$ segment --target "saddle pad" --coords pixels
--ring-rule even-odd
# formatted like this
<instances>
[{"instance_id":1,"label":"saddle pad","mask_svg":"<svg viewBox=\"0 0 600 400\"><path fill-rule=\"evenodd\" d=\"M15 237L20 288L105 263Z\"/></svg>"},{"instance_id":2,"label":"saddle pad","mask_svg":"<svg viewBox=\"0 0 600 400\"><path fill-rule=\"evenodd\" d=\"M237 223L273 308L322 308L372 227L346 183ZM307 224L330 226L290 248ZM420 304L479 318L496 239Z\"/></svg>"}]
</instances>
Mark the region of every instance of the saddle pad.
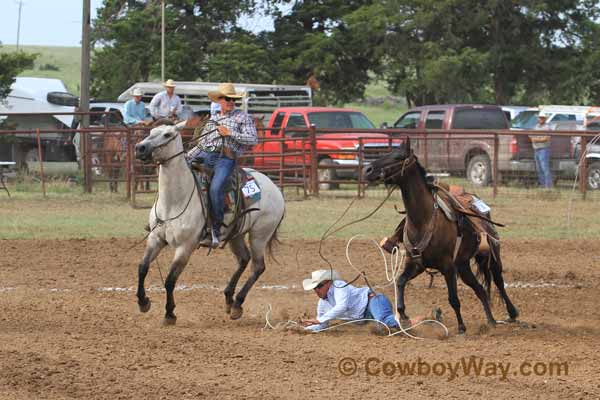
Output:
<instances>
[{"instance_id":1,"label":"saddle pad","mask_svg":"<svg viewBox=\"0 0 600 400\"><path fill-rule=\"evenodd\" d=\"M447 202L435 193L434 197L438 205L445 215L448 220L454 222L457 220L456 216L451 206L446 203Z\"/></svg>"}]
</instances>

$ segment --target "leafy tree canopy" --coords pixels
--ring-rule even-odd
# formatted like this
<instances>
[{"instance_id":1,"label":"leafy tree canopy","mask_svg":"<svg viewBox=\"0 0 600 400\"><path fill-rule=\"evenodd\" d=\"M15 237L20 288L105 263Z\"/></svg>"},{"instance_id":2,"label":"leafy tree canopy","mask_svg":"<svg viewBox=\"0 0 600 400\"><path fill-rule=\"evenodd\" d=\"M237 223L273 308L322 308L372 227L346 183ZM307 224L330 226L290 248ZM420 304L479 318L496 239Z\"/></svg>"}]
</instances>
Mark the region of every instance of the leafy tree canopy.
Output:
<instances>
[{"instance_id":1,"label":"leafy tree canopy","mask_svg":"<svg viewBox=\"0 0 600 400\"><path fill-rule=\"evenodd\" d=\"M0 101L4 99L9 95L11 86L14 82L17 75L26 69L32 68L34 61L38 54L31 54L20 51L18 52L0 53Z\"/></svg>"}]
</instances>

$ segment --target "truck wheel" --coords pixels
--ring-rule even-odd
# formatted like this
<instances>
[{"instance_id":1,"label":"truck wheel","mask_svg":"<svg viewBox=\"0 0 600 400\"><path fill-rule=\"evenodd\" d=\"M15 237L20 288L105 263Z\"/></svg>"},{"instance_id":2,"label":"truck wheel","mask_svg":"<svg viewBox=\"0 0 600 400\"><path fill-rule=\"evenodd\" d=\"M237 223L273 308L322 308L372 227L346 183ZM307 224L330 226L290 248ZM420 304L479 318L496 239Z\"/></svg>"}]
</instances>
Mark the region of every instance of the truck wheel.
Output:
<instances>
[{"instance_id":1,"label":"truck wheel","mask_svg":"<svg viewBox=\"0 0 600 400\"><path fill-rule=\"evenodd\" d=\"M331 168L327 169L318 169L318 176L319 182L326 181L335 180L336 176L335 169ZM336 183L319 183L319 189L324 190L337 189L340 185ZM332 160L328 158L324 158L318 162L319 167L328 166L333 166L334 164Z\"/></svg>"},{"instance_id":2,"label":"truck wheel","mask_svg":"<svg viewBox=\"0 0 600 400\"><path fill-rule=\"evenodd\" d=\"M491 165L490 158L486 155L478 155L472 158L471 158L467 166L466 177L469 182L476 186L487 186L491 181L492 170Z\"/></svg>"},{"instance_id":3,"label":"truck wheel","mask_svg":"<svg viewBox=\"0 0 600 400\"><path fill-rule=\"evenodd\" d=\"M596 190L600 189L600 162L596 161L589 164L587 174L587 188L590 190Z\"/></svg>"}]
</instances>

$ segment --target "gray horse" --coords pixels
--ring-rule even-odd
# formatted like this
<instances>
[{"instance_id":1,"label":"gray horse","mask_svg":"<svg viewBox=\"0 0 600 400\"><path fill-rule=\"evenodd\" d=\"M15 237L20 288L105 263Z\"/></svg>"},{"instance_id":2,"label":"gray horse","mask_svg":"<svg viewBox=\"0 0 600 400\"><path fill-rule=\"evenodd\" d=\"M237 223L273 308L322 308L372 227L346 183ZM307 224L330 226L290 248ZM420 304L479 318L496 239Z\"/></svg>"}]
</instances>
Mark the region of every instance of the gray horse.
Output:
<instances>
[{"instance_id":1,"label":"gray horse","mask_svg":"<svg viewBox=\"0 0 600 400\"><path fill-rule=\"evenodd\" d=\"M174 312L175 305L173 293L178 277L184 269L191 255L198 245L205 219L193 176L186 161L180 131L186 123L182 123L175 126L161 126L153 129L148 137L136 145L136 157L143 161L153 161L159 164L158 197L149 214L149 225L151 229L143 258L139 265L139 277L137 294L140 311L145 313L150 309L151 303L145 292L144 283L150 264L167 244L173 247L175 252L165 284L167 300L164 324L175 325L176 319ZM242 230L249 235L249 249L246 245L243 234L235 237L228 243L238 262L238 267L224 291L227 312L233 320L241 317L243 312L242 305L250 289L265 269L265 250L270 249L283 218L285 205L283 195L277 186L263 174L252 170L251 173L261 190L261 199L251 207L259 209L246 215ZM252 274L234 299L237 282L251 259L252 261Z\"/></svg>"}]
</instances>

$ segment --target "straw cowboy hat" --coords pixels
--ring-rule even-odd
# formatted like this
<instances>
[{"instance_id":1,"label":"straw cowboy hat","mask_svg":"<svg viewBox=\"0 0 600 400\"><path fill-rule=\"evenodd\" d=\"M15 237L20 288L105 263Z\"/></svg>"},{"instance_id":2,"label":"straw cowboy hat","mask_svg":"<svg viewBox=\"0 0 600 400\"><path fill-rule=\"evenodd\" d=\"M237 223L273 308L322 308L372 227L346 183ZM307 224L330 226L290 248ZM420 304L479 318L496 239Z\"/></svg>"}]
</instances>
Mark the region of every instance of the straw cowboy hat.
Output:
<instances>
[{"instance_id":1,"label":"straw cowboy hat","mask_svg":"<svg viewBox=\"0 0 600 400\"><path fill-rule=\"evenodd\" d=\"M141 89L137 88L135 88L132 93L132 96L143 96L143 93Z\"/></svg>"},{"instance_id":2,"label":"straw cowboy hat","mask_svg":"<svg viewBox=\"0 0 600 400\"><path fill-rule=\"evenodd\" d=\"M163 85L165 87L174 87L176 86L173 80L172 79L168 79Z\"/></svg>"},{"instance_id":3,"label":"straw cowboy hat","mask_svg":"<svg viewBox=\"0 0 600 400\"><path fill-rule=\"evenodd\" d=\"M232 83L221 83L216 91L209 91L208 94L209 99L217 103L220 97L228 97L232 98L239 99L243 97L243 93L236 93L235 88Z\"/></svg>"},{"instance_id":4,"label":"straw cowboy hat","mask_svg":"<svg viewBox=\"0 0 600 400\"><path fill-rule=\"evenodd\" d=\"M329 269L327 270L319 270L312 272L311 278L303 280L303 286L304 290L308 291L313 289L317 287L321 282L328 281L339 280L340 278L339 274L334 270Z\"/></svg>"}]
</instances>

